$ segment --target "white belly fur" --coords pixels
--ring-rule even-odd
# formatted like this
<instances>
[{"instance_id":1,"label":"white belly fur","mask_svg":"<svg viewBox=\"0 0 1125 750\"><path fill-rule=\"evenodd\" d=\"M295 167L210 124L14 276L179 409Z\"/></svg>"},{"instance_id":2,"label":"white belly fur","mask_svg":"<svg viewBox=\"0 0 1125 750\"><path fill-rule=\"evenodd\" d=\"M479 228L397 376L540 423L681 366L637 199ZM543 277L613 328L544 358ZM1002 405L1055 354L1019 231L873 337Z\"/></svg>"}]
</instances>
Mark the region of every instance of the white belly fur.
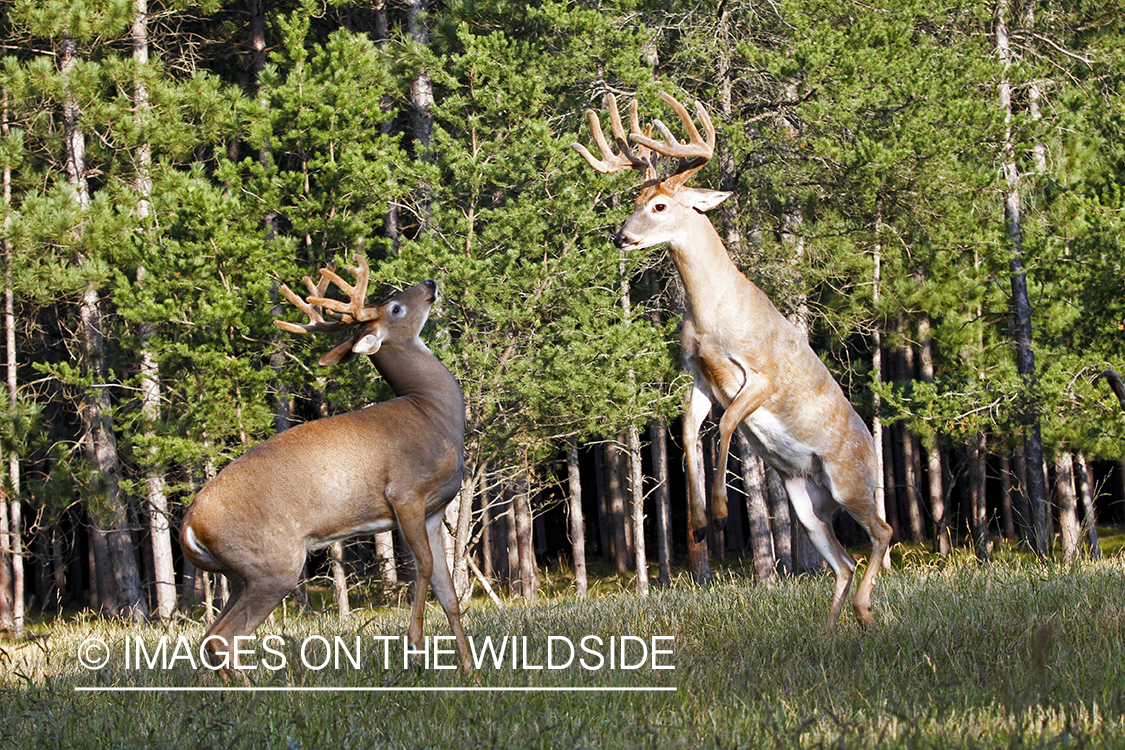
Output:
<instances>
[{"instance_id":1,"label":"white belly fur","mask_svg":"<svg viewBox=\"0 0 1125 750\"><path fill-rule=\"evenodd\" d=\"M337 541L368 533L375 534L395 529L397 524L392 520L384 520L371 523L348 529L326 538L321 539L309 538L306 543L306 549L310 551L325 548Z\"/></svg>"},{"instance_id":2,"label":"white belly fur","mask_svg":"<svg viewBox=\"0 0 1125 750\"><path fill-rule=\"evenodd\" d=\"M815 462L815 453L811 447L795 439L776 416L762 406L747 417L742 424L742 431L749 439L754 450L776 469L791 475L811 475Z\"/></svg>"},{"instance_id":3,"label":"white belly fur","mask_svg":"<svg viewBox=\"0 0 1125 750\"><path fill-rule=\"evenodd\" d=\"M763 405L750 414L741 424L741 431L748 439L754 451L772 467L786 474L797 476L812 476L817 463L815 451L809 446L794 438L783 422ZM724 409L728 408L732 397L714 383L708 383L712 398L720 404Z\"/></svg>"}]
</instances>

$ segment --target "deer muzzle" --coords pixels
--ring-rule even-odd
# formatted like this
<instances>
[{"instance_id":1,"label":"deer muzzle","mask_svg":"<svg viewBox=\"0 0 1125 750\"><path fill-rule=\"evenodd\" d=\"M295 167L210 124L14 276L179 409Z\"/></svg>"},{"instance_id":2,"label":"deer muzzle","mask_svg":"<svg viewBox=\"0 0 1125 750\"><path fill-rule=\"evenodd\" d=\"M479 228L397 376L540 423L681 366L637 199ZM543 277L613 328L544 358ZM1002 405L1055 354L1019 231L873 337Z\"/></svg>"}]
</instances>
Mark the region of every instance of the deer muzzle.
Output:
<instances>
[{"instance_id":1,"label":"deer muzzle","mask_svg":"<svg viewBox=\"0 0 1125 750\"><path fill-rule=\"evenodd\" d=\"M613 244L619 249L625 249L637 245L637 241L625 234L624 229L622 229L612 239Z\"/></svg>"}]
</instances>

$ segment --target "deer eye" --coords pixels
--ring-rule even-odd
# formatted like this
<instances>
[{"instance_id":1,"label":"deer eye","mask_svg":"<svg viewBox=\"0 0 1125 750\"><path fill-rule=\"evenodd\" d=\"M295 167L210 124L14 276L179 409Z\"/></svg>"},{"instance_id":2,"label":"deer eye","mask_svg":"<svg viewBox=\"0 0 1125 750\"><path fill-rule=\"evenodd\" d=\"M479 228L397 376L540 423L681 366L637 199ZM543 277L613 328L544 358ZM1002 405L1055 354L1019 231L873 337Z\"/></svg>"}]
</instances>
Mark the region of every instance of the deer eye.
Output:
<instances>
[{"instance_id":1,"label":"deer eye","mask_svg":"<svg viewBox=\"0 0 1125 750\"><path fill-rule=\"evenodd\" d=\"M655 213L661 213L667 210L667 204L663 203L654 204L653 209Z\"/></svg>"},{"instance_id":2,"label":"deer eye","mask_svg":"<svg viewBox=\"0 0 1125 750\"><path fill-rule=\"evenodd\" d=\"M390 312L391 312L392 316L398 317L402 315L404 311L404 308L401 304L395 303L392 304Z\"/></svg>"}]
</instances>

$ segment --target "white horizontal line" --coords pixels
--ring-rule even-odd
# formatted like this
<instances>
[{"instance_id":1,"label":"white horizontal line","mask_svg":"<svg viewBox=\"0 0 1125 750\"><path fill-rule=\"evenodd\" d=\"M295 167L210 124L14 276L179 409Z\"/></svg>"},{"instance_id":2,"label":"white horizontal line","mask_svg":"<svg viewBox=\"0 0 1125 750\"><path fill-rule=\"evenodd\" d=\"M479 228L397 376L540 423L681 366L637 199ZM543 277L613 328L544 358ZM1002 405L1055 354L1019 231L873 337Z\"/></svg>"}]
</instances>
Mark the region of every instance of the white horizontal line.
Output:
<instances>
[{"instance_id":1,"label":"white horizontal line","mask_svg":"<svg viewBox=\"0 0 1125 750\"><path fill-rule=\"evenodd\" d=\"M316 686L310 687L288 686L238 687L210 687L106 686L76 686L75 692L464 692L468 693L475 692L675 692L679 689L675 687L557 687L509 686L487 687L478 686L452 687L423 686L419 687L398 687L378 686L338 687Z\"/></svg>"}]
</instances>

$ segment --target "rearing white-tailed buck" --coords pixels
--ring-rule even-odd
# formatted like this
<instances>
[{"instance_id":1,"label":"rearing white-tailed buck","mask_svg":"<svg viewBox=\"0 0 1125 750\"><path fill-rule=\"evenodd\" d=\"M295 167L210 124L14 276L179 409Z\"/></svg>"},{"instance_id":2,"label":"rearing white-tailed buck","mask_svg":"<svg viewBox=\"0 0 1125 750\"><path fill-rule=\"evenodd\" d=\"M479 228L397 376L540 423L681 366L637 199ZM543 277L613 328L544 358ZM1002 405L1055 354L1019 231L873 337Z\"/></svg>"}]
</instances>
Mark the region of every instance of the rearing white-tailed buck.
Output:
<instances>
[{"instance_id":1,"label":"rearing white-tailed buck","mask_svg":"<svg viewBox=\"0 0 1125 750\"><path fill-rule=\"evenodd\" d=\"M720 447L711 506L717 527L726 521L727 509L725 470L732 433L740 427L756 452L781 475L796 516L837 577L827 627L835 628L856 566L831 529L831 515L843 506L869 534L873 543L871 560L851 602L859 623L871 623L870 597L880 562L889 546L892 530L876 513L876 463L873 437L803 335L781 315L765 294L738 270L705 212L719 205L731 193L684 187L687 180L713 157L716 130L702 104L695 105L706 136L701 135L687 110L672 95L660 94L677 113L690 139L681 144L660 120L653 121L662 141L639 129L636 100L630 110L631 137L638 146L635 154L626 138L614 97L609 97L610 120L617 153L608 144L595 111L587 111L591 132L601 153L600 160L579 143L573 146L595 170L606 173L635 168L645 179L634 211L613 239L617 247L632 250L665 244L685 286L687 301L682 334L682 356L695 381L682 427L687 466L691 527L700 539L708 524L699 429L715 400L726 409L720 421ZM681 160L676 173L659 179L651 152Z\"/></svg>"},{"instance_id":2,"label":"rearing white-tailed buck","mask_svg":"<svg viewBox=\"0 0 1125 750\"><path fill-rule=\"evenodd\" d=\"M319 365L343 364L358 354L367 355L398 397L359 410L302 424L271 437L224 468L199 494L183 521L180 541L186 557L198 568L223 573L231 582L231 597L204 640L213 655L230 657L234 637L249 635L297 584L308 552L347 537L399 527L416 561L416 578L408 638L413 648L420 646L427 586L431 583L455 636L464 671L471 671L470 653L460 620L459 604L447 566L440 530L444 509L460 488L463 473L465 410L462 392L452 375L418 337L438 292L434 281L422 282L377 305L365 305L370 266L358 253L354 287L326 268L318 286L305 276L310 294L305 302L283 285L283 294L311 319L307 325L275 320L278 326L294 332L334 332L354 328L352 334L320 359ZM324 297L330 281L350 297L346 303Z\"/></svg>"}]
</instances>

